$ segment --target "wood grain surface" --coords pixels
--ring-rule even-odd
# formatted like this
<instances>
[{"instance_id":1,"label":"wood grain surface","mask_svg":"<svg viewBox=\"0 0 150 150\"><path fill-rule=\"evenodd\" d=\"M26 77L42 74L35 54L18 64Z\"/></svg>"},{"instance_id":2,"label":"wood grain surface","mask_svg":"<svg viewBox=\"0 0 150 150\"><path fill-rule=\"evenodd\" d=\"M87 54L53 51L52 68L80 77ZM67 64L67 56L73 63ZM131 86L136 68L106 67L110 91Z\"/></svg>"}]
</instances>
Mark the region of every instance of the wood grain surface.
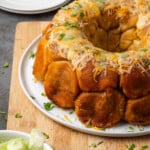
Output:
<instances>
[{"instance_id":1,"label":"wood grain surface","mask_svg":"<svg viewBox=\"0 0 150 150\"><path fill-rule=\"evenodd\" d=\"M24 131L29 133L33 128L38 128L49 135L49 139L46 142L54 146L55 150L111 150L128 150L127 145L129 146L134 143L137 147L133 150L141 150L142 145L148 145L149 147L147 150L150 150L150 141L150 136L146 136L130 138L112 138L97 136L90 135L78 132L71 129L65 127L55 122L46 116L37 109L28 99L25 95L19 83L18 74L18 67L20 59L25 49L36 36L41 33L42 29L46 26L47 22L22 22L17 25L16 30L14 49L13 58L13 63L11 81L10 93L9 104L8 116L7 129ZM101 142L99 141L103 141L103 143L94 148L90 146L91 144ZM17 113L22 115L22 118L14 118Z\"/></svg>"}]
</instances>

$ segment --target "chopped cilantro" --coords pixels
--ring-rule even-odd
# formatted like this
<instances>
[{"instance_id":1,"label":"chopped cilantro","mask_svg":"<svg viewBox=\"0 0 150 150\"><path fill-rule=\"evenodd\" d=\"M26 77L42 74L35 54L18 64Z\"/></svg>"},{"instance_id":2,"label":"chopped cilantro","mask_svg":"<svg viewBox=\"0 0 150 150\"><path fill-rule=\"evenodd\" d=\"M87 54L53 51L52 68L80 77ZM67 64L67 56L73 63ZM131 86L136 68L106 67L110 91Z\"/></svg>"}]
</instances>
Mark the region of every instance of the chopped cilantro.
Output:
<instances>
[{"instance_id":1,"label":"chopped cilantro","mask_svg":"<svg viewBox=\"0 0 150 150\"><path fill-rule=\"evenodd\" d=\"M65 24L64 25L69 28L78 28L79 26L79 24L77 23L73 23L65 22Z\"/></svg>"},{"instance_id":2,"label":"chopped cilantro","mask_svg":"<svg viewBox=\"0 0 150 150\"><path fill-rule=\"evenodd\" d=\"M103 143L105 142L102 141L100 141L96 144L99 145Z\"/></svg>"},{"instance_id":3,"label":"chopped cilantro","mask_svg":"<svg viewBox=\"0 0 150 150\"><path fill-rule=\"evenodd\" d=\"M142 51L144 52L147 51L147 48L143 48L139 50Z\"/></svg>"},{"instance_id":4,"label":"chopped cilantro","mask_svg":"<svg viewBox=\"0 0 150 150\"><path fill-rule=\"evenodd\" d=\"M150 60L145 60L144 63L149 66L150 64Z\"/></svg>"},{"instance_id":5,"label":"chopped cilantro","mask_svg":"<svg viewBox=\"0 0 150 150\"><path fill-rule=\"evenodd\" d=\"M62 39L65 40L73 40L75 37L71 35L70 36L66 36Z\"/></svg>"},{"instance_id":6,"label":"chopped cilantro","mask_svg":"<svg viewBox=\"0 0 150 150\"><path fill-rule=\"evenodd\" d=\"M83 12L80 12L80 18L83 18L85 15Z\"/></svg>"},{"instance_id":7,"label":"chopped cilantro","mask_svg":"<svg viewBox=\"0 0 150 150\"><path fill-rule=\"evenodd\" d=\"M90 47L88 46L83 47L88 50Z\"/></svg>"},{"instance_id":8,"label":"chopped cilantro","mask_svg":"<svg viewBox=\"0 0 150 150\"><path fill-rule=\"evenodd\" d=\"M144 127L140 126L138 127L139 129L139 131L144 131Z\"/></svg>"},{"instance_id":9,"label":"chopped cilantro","mask_svg":"<svg viewBox=\"0 0 150 150\"><path fill-rule=\"evenodd\" d=\"M6 112L2 110L0 110L0 114L6 114Z\"/></svg>"},{"instance_id":10,"label":"chopped cilantro","mask_svg":"<svg viewBox=\"0 0 150 150\"><path fill-rule=\"evenodd\" d=\"M3 65L3 68L8 68L9 66L9 65L8 61L5 61Z\"/></svg>"},{"instance_id":11,"label":"chopped cilantro","mask_svg":"<svg viewBox=\"0 0 150 150\"><path fill-rule=\"evenodd\" d=\"M5 114L6 115L2 115L2 116L5 122L6 120L7 122L7 115Z\"/></svg>"},{"instance_id":12,"label":"chopped cilantro","mask_svg":"<svg viewBox=\"0 0 150 150\"><path fill-rule=\"evenodd\" d=\"M76 16L78 12L79 11L75 10L73 12L72 10L71 17L72 17Z\"/></svg>"},{"instance_id":13,"label":"chopped cilantro","mask_svg":"<svg viewBox=\"0 0 150 150\"><path fill-rule=\"evenodd\" d=\"M61 33L59 36L59 38L60 40L64 38L65 37L65 33Z\"/></svg>"},{"instance_id":14,"label":"chopped cilantro","mask_svg":"<svg viewBox=\"0 0 150 150\"><path fill-rule=\"evenodd\" d=\"M82 7L82 5L80 3L76 2L75 4L77 5L77 9L83 8Z\"/></svg>"},{"instance_id":15,"label":"chopped cilantro","mask_svg":"<svg viewBox=\"0 0 150 150\"><path fill-rule=\"evenodd\" d=\"M49 135L44 132L43 133L44 137L47 139L49 139Z\"/></svg>"},{"instance_id":16,"label":"chopped cilantro","mask_svg":"<svg viewBox=\"0 0 150 150\"><path fill-rule=\"evenodd\" d=\"M148 9L150 12L150 5L148 5Z\"/></svg>"},{"instance_id":17,"label":"chopped cilantro","mask_svg":"<svg viewBox=\"0 0 150 150\"><path fill-rule=\"evenodd\" d=\"M2 117L6 122L7 120L7 113L5 111L1 110L0 109L0 113Z\"/></svg>"},{"instance_id":18,"label":"chopped cilantro","mask_svg":"<svg viewBox=\"0 0 150 150\"><path fill-rule=\"evenodd\" d=\"M21 114L17 113L15 116L15 118L22 118L23 116Z\"/></svg>"},{"instance_id":19,"label":"chopped cilantro","mask_svg":"<svg viewBox=\"0 0 150 150\"><path fill-rule=\"evenodd\" d=\"M78 2L74 3L78 6L71 12L71 17L73 17L77 15L80 11L80 10L82 7L83 6L79 3Z\"/></svg>"},{"instance_id":20,"label":"chopped cilantro","mask_svg":"<svg viewBox=\"0 0 150 150\"><path fill-rule=\"evenodd\" d=\"M100 128L101 131L106 131L106 128Z\"/></svg>"},{"instance_id":21,"label":"chopped cilantro","mask_svg":"<svg viewBox=\"0 0 150 150\"><path fill-rule=\"evenodd\" d=\"M107 0L97 0L98 2L103 3Z\"/></svg>"},{"instance_id":22,"label":"chopped cilantro","mask_svg":"<svg viewBox=\"0 0 150 150\"><path fill-rule=\"evenodd\" d=\"M99 7L100 12L104 10L104 8L103 7Z\"/></svg>"},{"instance_id":23,"label":"chopped cilantro","mask_svg":"<svg viewBox=\"0 0 150 150\"><path fill-rule=\"evenodd\" d=\"M34 101L35 97L33 96L30 96Z\"/></svg>"},{"instance_id":24,"label":"chopped cilantro","mask_svg":"<svg viewBox=\"0 0 150 150\"><path fill-rule=\"evenodd\" d=\"M61 8L64 10L68 10L72 8L70 6L66 6Z\"/></svg>"},{"instance_id":25,"label":"chopped cilantro","mask_svg":"<svg viewBox=\"0 0 150 150\"><path fill-rule=\"evenodd\" d=\"M95 148L101 144L105 142L101 141L97 143L92 143L89 147Z\"/></svg>"},{"instance_id":26,"label":"chopped cilantro","mask_svg":"<svg viewBox=\"0 0 150 150\"><path fill-rule=\"evenodd\" d=\"M70 35L71 36L64 34L66 33L61 33L59 36L59 40L70 40L74 39L74 36Z\"/></svg>"},{"instance_id":27,"label":"chopped cilantro","mask_svg":"<svg viewBox=\"0 0 150 150\"><path fill-rule=\"evenodd\" d=\"M47 95L45 93L41 93L41 96L45 97Z\"/></svg>"},{"instance_id":28,"label":"chopped cilantro","mask_svg":"<svg viewBox=\"0 0 150 150\"><path fill-rule=\"evenodd\" d=\"M35 56L35 54L32 49L30 52L30 58L34 58Z\"/></svg>"},{"instance_id":29,"label":"chopped cilantro","mask_svg":"<svg viewBox=\"0 0 150 150\"><path fill-rule=\"evenodd\" d=\"M127 127L129 128L128 132L134 132L135 130L135 128L131 126Z\"/></svg>"},{"instance_id":30,"label":"chopped cilantro","mask_svg":"<svg viewBox=\"0 0 150 150\"><path fill-rule=\"evenodd\" d=\"M95 54L100 54L102 52L100 50L96 49L94 51Z\"/></svg>"},{"instance_id":31,"label":"chopped cilantro","mask_svg":"<svg viewBox=\"0 0 150 150\"><path fill-rule=\"evenodd\" d=\"M48 103L44 103L44 106L45 110L49 111L53 109L54 107L55 109L55 105L51 102L46 102Z\"/></svg>"},{"instance_id":32,"label":"chopped cilantro","mask_svg":"<svg viewBox=\"0 0 150 150\"><path fill-rule=\"evenodd\" d=\"M93 126L89 125L85 125L86 128L91 128Z\"/></svg>"},{"instance_id":33,"label":"chopped cilantro","mask_svg":"<svg viewBox=\"0 0 150 150\"><path fill-rule=\"evenodd\" d=\"M135 144L131 144L130 146L126 145L126 148L129 150L134 150L136 146Z\"/></svg>"},{"instance_id":34,"label":"chopped cilantro","mask_svg":"<svg viewBox=\"0 0 150 150\"><path fill-rule=\"evenodd\" d=\"M99 66L100 65L101 66L105 66L106 64L106 62L100 62Z\"/></svg>"},{"instance_id":35,"label":"chopped cilantro","mask_svg":"<svg viewBox=\"0 0 150 150\"><path fill-rule=\"evenodd\" d=\"M72 110L68 113L70 114L73 114L74 110Z\"/></svg>"},{"instance_id":36,"label":"chopped cilantro","mask_svg":"<svg viewBox=\"0 0 150 150\"><path fill-rule=\"evenodd\" d=\"M95 147L97 147L96 143L92 143L89 147L97 148Z\"/></svg>"},{"instance_id":37,"label":"chopped cilantro","mask_svg":"<svg viewBox=\"0 0 150 150\"><path fill-rule=\"evenodd\" d=\"M121 55L121 58L125 58L129 57L129 55L124 53L124 54Z\"/></svg>"},{"instance_id":38,"label":"chopped cilantro","mask_svg":"<svg viewBox=\"0 0 150 150\"><path fill-rule=\"evenodd\" d=\"M140 150L144 150L148 148L150 147L147 145L143 145Z\"/></svg>"}]
</instances>

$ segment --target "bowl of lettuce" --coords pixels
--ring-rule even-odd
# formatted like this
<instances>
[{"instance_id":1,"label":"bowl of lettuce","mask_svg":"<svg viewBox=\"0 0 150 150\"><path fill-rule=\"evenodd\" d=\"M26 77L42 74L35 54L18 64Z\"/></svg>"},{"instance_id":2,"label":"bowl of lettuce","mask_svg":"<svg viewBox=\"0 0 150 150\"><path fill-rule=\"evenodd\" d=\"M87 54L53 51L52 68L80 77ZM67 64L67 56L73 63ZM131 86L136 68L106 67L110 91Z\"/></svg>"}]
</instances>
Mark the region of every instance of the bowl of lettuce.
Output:
<instances>
[{"instance_id":1,"label":"bowl of lettuce","mask_svg":"<svg viewBox=\"0 0 150 150\"><path fill-rule=\"evenodd\" d=\"M44 142L46 138L44 134L40 130L36 129L33 129L30 134L25 133L20 131L4 130L0 130L0 150L53 150L51 146L45 143Z\"/></svg>"}]
</instances>

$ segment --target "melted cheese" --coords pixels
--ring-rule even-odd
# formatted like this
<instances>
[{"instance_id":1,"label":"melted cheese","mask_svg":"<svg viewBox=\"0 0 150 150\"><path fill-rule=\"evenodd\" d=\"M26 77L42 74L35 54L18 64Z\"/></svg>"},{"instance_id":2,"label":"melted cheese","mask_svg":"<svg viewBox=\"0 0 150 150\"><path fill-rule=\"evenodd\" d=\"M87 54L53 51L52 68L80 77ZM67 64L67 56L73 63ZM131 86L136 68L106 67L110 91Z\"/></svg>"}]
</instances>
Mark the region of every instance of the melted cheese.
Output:
<instances>
[{"instance_id":1,"label":"melted cheese","mask_svg":"<svg viewBox=\"0 0 150 150\"><path fill-rule=\"evenodd\" d=\"M51 32L49 39L49 45L53 44L57 45L57 50L60 55L67 59L71 62L74 69L81 69L85 67L88 61L92 60L96 68L95 70L97 74L98 73L107 67L113 68L117 69L119 74L125 73L130 73L131 69L135 65L139 67L143 73L149 73L150 69L150 64L145 70L145 65L144 60L150 60L150 48L145 45L146 51L141 51L141 49L119 53L108 52L99 48L95 47L92 43L87 40L87 38L82 30L83 26L87 24L93 17L99 16L101 12L100 7L110 6L118 7L118 17L122 16L128 12L132 14L134 13L138 14L138 20L136 26L137 30L141 30L146 26L150 24L150 10L147 9L150 0L116 0L114 1L110 0L106 0L106 2L102 3L97 0L78 0L73 2L64 8L61 9L56 15L52 21L55 26ZM149 32L147 37L150 37ZM65 25L68 21L67 26Z\"/></svg>"}]
</instances>

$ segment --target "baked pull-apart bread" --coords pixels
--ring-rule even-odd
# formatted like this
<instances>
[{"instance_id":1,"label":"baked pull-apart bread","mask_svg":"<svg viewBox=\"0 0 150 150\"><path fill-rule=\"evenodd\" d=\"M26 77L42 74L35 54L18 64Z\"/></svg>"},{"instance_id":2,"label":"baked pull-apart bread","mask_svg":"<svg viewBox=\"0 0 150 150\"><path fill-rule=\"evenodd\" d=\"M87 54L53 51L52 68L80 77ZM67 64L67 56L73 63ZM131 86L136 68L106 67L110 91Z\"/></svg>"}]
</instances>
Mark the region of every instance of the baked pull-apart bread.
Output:
<instances>
[{"instance_id":1,"label":"baked pull-apart bread","mask_svg":"<svg viewBox=\"0 0 150 150\"><path fill-rule=\"evenodd\" d=\"M150 43L150 15L149 0L76 0L59 10L49 24L43 31L43 35L37 47L36 56L33 68L33 73L36 79L42 82L46 93L47 97L57 105L62 108L74 108L79 120L84 124L96 127L112 127L123 119L130 123L137 125L150 125Z\"/></svg>"}]
</instances>

